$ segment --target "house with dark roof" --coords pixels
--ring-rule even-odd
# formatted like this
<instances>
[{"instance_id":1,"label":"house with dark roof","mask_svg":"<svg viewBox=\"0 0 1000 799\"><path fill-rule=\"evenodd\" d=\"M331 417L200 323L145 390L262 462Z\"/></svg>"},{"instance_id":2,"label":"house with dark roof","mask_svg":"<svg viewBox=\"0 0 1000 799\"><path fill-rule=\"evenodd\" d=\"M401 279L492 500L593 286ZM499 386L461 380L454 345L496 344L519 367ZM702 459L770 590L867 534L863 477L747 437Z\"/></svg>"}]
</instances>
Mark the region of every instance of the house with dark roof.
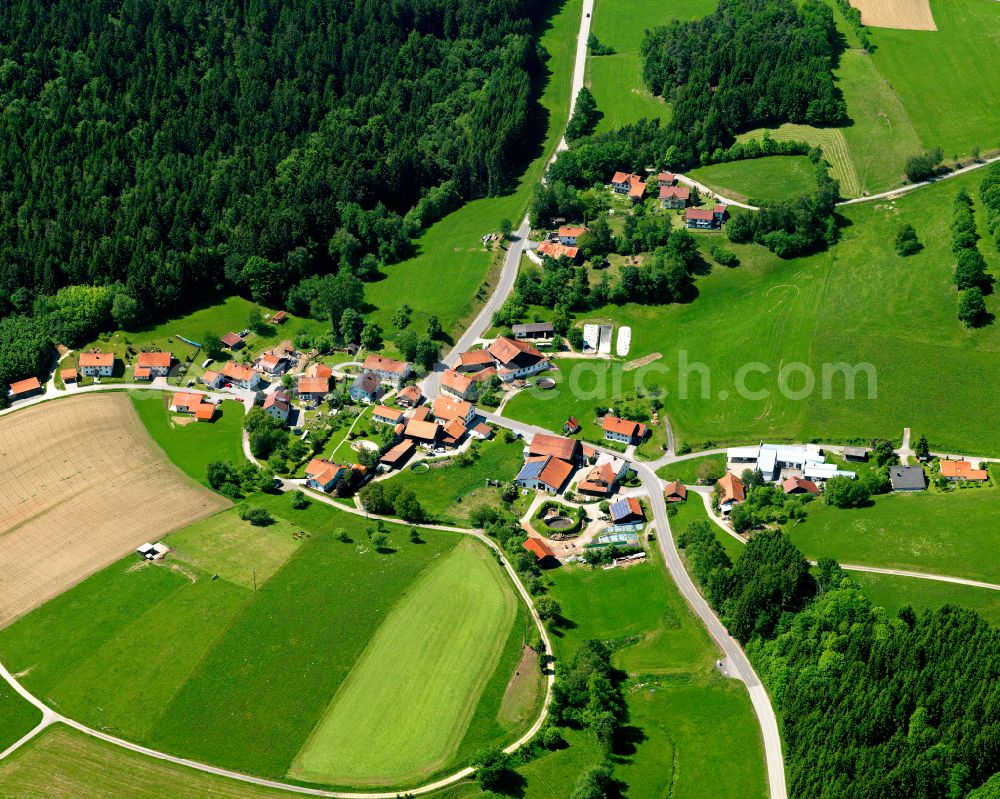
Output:
<instances>
[{"instance_id":1,"label":"house with dark roof","mask_svg":"<svg viewBox=\"0 0 1000 799\"><path fill-rule=\"evenodd\" d=\"M365 371L355 378L348 390L349 394L354 401L366 404L373 404L379 401L384 393L379 378L373 373L369 371Z\"/></svg>"},{"instance_id":2,"label":"house with dark roof","mask_svg":"<svg viewBox=\"0 0 1000 799\"><path fill-rule=\"evenodd\" d=\"M869 457L869 451L867 448L859 447L844 447L843 454L846 460L852 462L866 462Z\"/></svg>"},{"instance_id":3,"label":"house with dark roof","mask_svg":"<svg viewBox=\"0 0 1000 799\"><path fill-rule=\"evenodd\" d=\"M545 491L551 494L558 493L566 483L575 468L570 463L550 455L528 456L515 479L515 484L525 488Z\"/></svg>"},{"instance_id":4,"label":"house with dark roof","mask_svg":"<svg viewBox=\"0 0 1000 799\"><path fill-rule=\"evenodd\" d=\"M512 326L512 331L516 340L535 339L542 339L547 340L553 338L554 334L554 328L552 322L533 322L529 323L517 324Z\"/></svg>"},{"instance_id":5,"label":"house with dark roof","mask_svg":"<svg viewBox=\"0 0 1000 799\"><path fill-rule=\"evenodd\" d=\"M240 336L230 331L221 337L221 343L232 351L238 350L244 346L244 341Z\"/></svg>"},{"instance_id":6,"label":"house with dark roof","mask_svg":"<svg viewBox=\"0 0 1000 799\"><path fill-rule=\"evenodd\" d=\"M923 468L918 466L891 466L889 470L889 474L892 490L900 492L917 491L926 490L926 480Z\"/></svg>"},{"instance_id":7,"label":"house with dark roof","mask_svg":"<svg viewBox=\"0 0 1000 799\"><path fill-rule=\"evenodd\" d=\"M627 497L611 503L609 511L613 524L626 524L637 522L645 521L645 516L639 499L635 497Z\"/></svg>"}]
</instances>

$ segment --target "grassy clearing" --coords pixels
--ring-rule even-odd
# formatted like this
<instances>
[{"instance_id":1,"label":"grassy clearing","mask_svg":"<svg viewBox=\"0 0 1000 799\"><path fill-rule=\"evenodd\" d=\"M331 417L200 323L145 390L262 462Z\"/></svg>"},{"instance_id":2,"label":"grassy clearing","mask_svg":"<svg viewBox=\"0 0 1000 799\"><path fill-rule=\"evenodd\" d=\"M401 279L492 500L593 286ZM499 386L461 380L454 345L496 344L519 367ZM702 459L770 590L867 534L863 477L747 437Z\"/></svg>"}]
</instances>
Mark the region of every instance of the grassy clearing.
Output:
<instances>
[{"instance_id":1,"label":"grassy clearing","mask_svg":"<svg viewBox=\"0 0 1000 799\"><path fill-rule=\"evenodd\" d=\"M466 540L424 573L381 625L291 767L292 776L309 781L353 785L396 785L415 781L435 771L455 753L485 684L497 665L515 617L516 601L504 576L485 548ZM372 707L384 711L373 715Z\"/></svg>"},{"instance_id":2,"label":"grassy clearing","mask_svg":"<svg viewBox=\"0 0 1000 799\"><path fill-rule=\"evenodd\" d=\"M771 156L769 157L714 165L691 170L688 175L721 194L745 202L764 201L785 199L814 192L817 187L814 165L804 156Z\"/></svg>"},{"instance_id":3,"label":"grassy clearing","mask_svg":"<svg viewBox=\"0 0 1000 799\"><path fill-rule=\"evenodd\" d=\"M697 449L766 440L794 441L899 438L904 425L927 433L934 449L986 453L1000 451L1000 422L992 409L993 395L982 387L1000 383L1000 324L968 331L958 320L947 209L961 186L975 193L982 176L972 173L887 201L844 208L840 241L824 253L783 261L757 245L730 245L742 264L734 269L717 268L695 282L699 296L691 303L666 306L626 305L597 309L586 318L608 318L633 327L631 358L659 351L663 358L646 367L623 374L620 386L614 381L615 369L577 381L578 391L552 399L517 398L506 405L506 414L526 421L553 422L570 412L586 424L596 406L633 390L637 379L664 388L663 400L678 440ZM897 256L892 243L897 227L912 223L925 249L908 259ZM816 381L814 391L801 399L794 398L805 382L800 372L779 380L783 366L794 363L807 364ZM736 377L746 364L759 364L759 370L746 373L745 388L758 394L741 396ZM985 245L982 250L992 273L1000 276L1000 255ZM841 364L857 369L852 400ZM987 296L988 311L1000 314L1000 293ZM977 205L976 217L985 236L985 211ZM824 399L824 363L828 368Z\"/></svg>"},{"instance_id":4,"label":"grassy clearing","mask_svg":"<svg viewBox=\"0 0 1000 799\"><path fill-rule=\"evenodd\" d=\"M872 59L907 111L921 142L926 148L941 147L947 157L968 154L975 145L984 150L997 147L997 120L1000 115L1000 82L988 78L1000 74L1000 4L986 0L962 0L957 2L931 1L931 8L938 31L911 31L872 27L870 37L876 48Z\"/></svg>"},{"instance_id":5,"label":"grassy clearing","mask_svg":"<svg viewBox=\"0 0 1000 799\"><path fill-rule=\"evenodd\" d=\"M48 729L9 758L0 762L0 784L4 795L21 799L111 799L121 796L125 784L129 799L161 799L168 796L172 799L278 799L289 796L287 792L277 791L208 774L150 758L88 737L61 724Z\"/></svg>"},{"instance_id":6,"label":"grassy clearing","mask_svg":"<svg viewBox=\"0 0 1000 799\"><path fill-rule=\"evenodd\" d=\"M189 418L170 413L163 402L169 395L159 392L144 392L130 395L135 409L148 432L175 465L195 480L207 486L206 467L209 462L219 460L240 463L244 459L241 442L243 413L244 409L241 403L234 401L224 401L218 408L215 419L209 423L198 423L178 424L176 420Z\"/></svg>"},{"instance_id":7,"label":"grassy clearing","mask_svg":"<svg viewBox=\"0 0 1000 799\"><path fill-rule=\"evenodd\" d=\"M674 19L691 19L704 16L712 12L716 6L715 0L681 0L669 4L657 0L596 0L590 31L603 43L616 49L614 55L596 57L588 55L585 80L595 97L598 109L604 114L598 126L598 131L612 130L635 122L643 118L659 118L665 122L670 118L670 106L660 98L651 95L641 79L642 64L639 49L645 29L668 23Z\"/></svg>"},{"instance_id":8,"label":"grassy clearing","mask_svg":"<svg viewBox=\"0 0 1000 799\"><path fill-rule=\"evenodd\" d=\"M391 479L397 484L414 491L424 508L437 520L462 525L469 524L469 515L474 508L485 505L501 506L497 489L484 486L487 479L512 480L522 465L523 441L517 440L509 444L499 435L490 441L479 444L477 459L466 467L449 462L444 465L431 464L431 468L415 472L407 468Z\"/></svg>"},{"instance_id":9,"label":"grassy clearing","mask_svg":"<svg viewBox=\"0 0 1000 799\"><path fill-rule=\"evenodd\" d=\"M830 175L839 181L842 195L846 197L860 196L861 186L843 131L838 128L816 128L811 126L787 123L775 128L767 129L768 136L777 141L799 141L822 148L825 160L830 164ZM736 136L738 141L744 141L753 138L759 139L763 137L765 129L756 129Z\"/></svg>"},{"instance_id":10,"label":"grassy clearing","mask_svg":"<svg viewBox=\"0 0 1000 799\"><path fill-rule=\"evenodd\" d=\"M844 563L901 569L968 578L1000 583L1000 567L995 556L1000 540L1000 492L996 489L968 489L946 494L926 493L894 494L877 497L872 507L849 510L841 510L816 502L810 504L806 520L788 529L793 540L811 560L829 555Z\"/></svg>"},{"instance_id":11,"label":"grassy clearing","mask_svg":"<svg viewBox=\"0 0 1000 799\"><path fill-rule=\"evenodd\" d=\"M709 462L715 465L720 476L725 472L726 457L723 453L703 456L684 460L669 464L657 470L657 475L667 481L678 480L687 485L692 485L698 483L698 467L705 462Z\"/></svg>"},{"instance_id":12,"label":"grassy clearing","mask_svg":"<svg viewBox=\"0 0 1000 799\"><path fill-rule=\"evenodd\" d=\"M738 558L744 547L743 543L720 528L710 518L700 495L689 492L688 499L684 502L675 504L676 511L670 520L671 528L676 535L682 532L692 523L706 521L710 523L717 539L733 562Z\"/></svg>"},{"instance_id":13,"label":"grassy clearing","mask_svg":"<svg viewBox=\"0 0 1000 799\"><path fill-rule=\"evenodd\" d=\"M505 196L473 200L428 228L416 242L417 254L406 261L386 267L384 279L366 286L366 299L376 308L370 317L386 331L392 331L391 320L403 297L413 309L411 324L423 331L428 315L436 315L445 330L455 334L473 317L476 309L491 292L490 273L495 256L481 247L480 236L498 230L501 219L508 218L516 228L525 213L533 186L541 179L549 157L561 138L568 116L576 35L580 20L582 0L566 0L560 4L551 1L552 13L541 36L541 44L551 56L547 62L548 76L540 96L539 121L547 123L544 143L522 176L515 190Z\"/></svg>"},{"instance_id":14,"label":"grassy clearing","mask_svg":"<svg viewBox=\"0 0 1000 799\"><path fill-rule=\"evenodd\" d=\"M892 615L905 605L909 605L919 612L925 610L935 610L948 603L974 609L994 625L1000 625L1000 592L974 587L913 578L858 572L851 572L851 578L860 584L864 591L874 604L884 607Z\"/></svg>"},{"instance_id":15,"label":"grassy clearing","mask_svg":"<svg viewBox=\"0 0 1000 799\"><path fill-rule=\"evenodd\" d=\"M0 752L14 743L36 726L41 720L41 712L28 702L19 696L9 684L4 681L0 681Z\"/></svg>"}]
</instances>

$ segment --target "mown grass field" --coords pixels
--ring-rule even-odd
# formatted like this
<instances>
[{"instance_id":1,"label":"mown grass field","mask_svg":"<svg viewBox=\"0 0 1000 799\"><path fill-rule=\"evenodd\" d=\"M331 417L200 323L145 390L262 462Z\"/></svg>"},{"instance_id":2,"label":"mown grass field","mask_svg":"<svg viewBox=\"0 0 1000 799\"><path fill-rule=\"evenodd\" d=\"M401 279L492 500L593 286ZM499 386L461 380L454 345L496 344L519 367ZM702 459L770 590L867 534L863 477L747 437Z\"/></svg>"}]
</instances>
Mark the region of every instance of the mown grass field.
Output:
<instances>
[{"instance_id":1,"label":"mown grass field","mask_svg":"<svg viewBox=\"0 0 1000 799\"><path fill-rule=\"evenodd\" d=\"M812 193L816 190L815 167L806 156L771 156L752 160L717 164L691 170L686 174L722 195L745 202L779 200Z\"/></svg>"},{"instance_id":2,"label":"mown grass field","mask_svg":"<svg viewBox=\"0 0 1000 799\"><path fill-rule=\"evenodd\" d=\"M701 463L708 461L715 465L720 476L725 472L726 457L723 453L702 456L679 461L660 468L657 472L658 476L667 481L678 480L687 485L697 484L698 479L698 469Z\"/></svg>"},{"instance_id":3,"label":"mown grass field","mask_svg":"<svg viewBox=\"0 0 1000 799\"><path fill-rule=\"evenodd\" d=\"M1000 4L987 0L931 0L931 9L938 31L911 31L872 27L869 37L876 48L871 58L903 105L924 147L941 147L946 157L968 155L975 145L985 150L999 146L997 123L1000 113L1000 82L990 77L1000 74Z\"/></svg>"},{"instance_id":4,"label":"mown grass field","mask_svg":"<svg viewBox=\"0 0 1000 799\"><path fill-rule=\"evenodd\" d=\"M523 463L523 441L505 442L501 432L491 440L478 445L478 458L467 467L451 462L440 465L430 464L430 469L414 471L407 466L397 475L391 478L393 483L414 491L425 510L437 521L467 526L472 509L485 505L499 507L500 501L496 488L486 486L486 479L512 481Z\"/></svg>"},{"instance_id":5,"label":"mown grass field","mask_svg":"<svg viewBox=\"0 0 1000 799\"><path fill-rule=\"evenodd\" d=\"M42 720L41 712L28 702L19 696L9 684L4 681L0 680L0 751L4 750L30 731Z\"/></svg>"},{"instance_id":6,"label":"mown grass field","mask_svg":"<svg viewBox=\"0 0 1000 799\"><path fill-rule=\"evenodd\" d=\"M495 670L515 617L516 601L504 575L486 549L470 540L462 542L416 581L378 629L296 759L291 771L293 777L314 782L359 785L398 785L420 780L444 764L456 752L486 681Z\"/></svg>"},{"instance_id":7,"label":"mown grass field","mask_svg":"<svg viewBox=\"0 0 1000 799\"><path fill-rule=\"evenodd\" d=\"M643 83L640 47L645 30L667 23L674 19L694 19L711 13L716 6L715 0L682 0L666 3L655 0L596 0L590 32L603 44L613 47L616 54L604 56L588 55L585 82L593 93L599 110L604 114L597 127L598 131L612 130L645 118L659 118L665 123L670 117L669 105L660 98L653 96Z\"/></svg>"},{"instance_id":8,"label":"mown grass field","mask_svg":"<svg viewBox=\"0 0 1000 799\"><path fill-rule=\"evenodd\" d=\"M946 494L924 492L879 496L871 507L851 510L838 509L816 502L810 504L807 520L788 528L793 541L811 560L830 555L843 563L892 568L969 578L1000 584L1000 567L996 555L1000 540L1000 491L994 488L957 490Z\"/></svg>"},{"instance_id":9,"label":"mown grass field","mask_svg":"<svg viewBox=\"0 0 1000 799\"><path fill-rule=\"evenodd\" d=\"M338 513L315 502L303 511L292 510L289 496L258 495L250 499L286 521L254 531L236 525L230 512L177 535L178 553L160 567L126 559L102 571L0 632L0 658L13 672L26 671L25 687L68 716L158 749L252 773L282 778L377 631L422 574L450 555L462 537L444 533L425 534L423 544L410 543L405 527L388 525L390 550L377 554L368 541L363 517ZM501 655L494 662L478 659L468 671L480 690L467 698L471 711L477 711L483 685L494 680L494 666L519 659L524 637L510 634L510 622L499 634ZM507 728L496 722L502 689L492 689L487 722L475 728L480 740L506 739ZM475 612L489 618L498 592L475 591ZM411 617L408 627L424 632L434 616ZM504 584L499 594L505 611L514 601L511 587ZM407 717L409 696L390 709ZM460 635L465 616L453 620L452 635ZM218 560L213 560L212 539L220 541ZM347 544L336 539L341 529L350 537ZM495 677L504 686L511 674Z\"/></svg>"},{"instance_id":10,"label":"mown grass field","mask_svg":"<svg viewBox=\"0 0 1000 799\"><path fill-rule=\"evenodd\" d=\"M953 604L975 610L994 625L1000 625L1000 592L976 587L890 575L856 572L851 572L850 577L860 584L866 595L877 605L884 607L889 613L894 614L904 605L911 605L918 613L924 610L935 610L946 604Z\"/></svg>"},{"instance_id":11,"label":"mown grass field","mask_svg":"<svg viewBox=\"0 0 1000 799\"><path fill-rule=\"evenodd\" d=\"M903 426L926 432L934 449L987 454L1000 451L1000 423L992 409L993 395L983 388L1000 382L1000 324L969 330L958 321L949 230L951 202L961 186L976 194L982 175L972 173L887 201L842 208L841 240L829 250L807 257L783 261L757 245L730 245L742 263L735 269L714 268L710 275L696 279L697 296L691 303L666 306L627 305L601 308L587 314L587 318L604 317L633 327L631 359L659 351L663 357L646 367L625 373L620 387L611 379L583 384L577 396L542 402L511 401L504 412L515 418L542 423L572 411L582 422L593 417L593 406L633 390L637 380L658 384L679 445L688 444L697 449L760 441L900 439ZM905 222L914 225L924 250L904 259L893 251L894 232ZM981 249L992 273L1000 277L1000 256L985 238ZM1000 314L1000 294L987 297L987 310ZM855 373L853 399L840 364L848 364L847 374ZM986 237L984 209L977 203L976 219ZM805 393L806 373L815 378L814 391ZM737 378L742 374L746 391L740 392Z\"/></svg>"},{"instance_id":12,"label":"mown grass field","mask_svg":"<svg viewBox=\"0 0 1000 799\"><path fill-rule=\"evenodd\" d=\"M817 128L805 125L786 123L776 128L756 129L740 134L736 137L737 141L745 141L752 138L761 139L766 131L768 136L776 141L797 141L822 148L824 158L830 166L829 174L840 183L841 195L847 197L859 196L861 192L860 182L842 128Z\"/></svg>"},{"instance_id":13,"label":"mown grass field","mask_svg":"<svg viewBox=\"0 0 1000 799\"><path fill-rule=\"evenodd\" d=\"M561 3L551 1L552 16L548 18L541 36L541 43L551 57L547 60L548 76L540 94L538 122L545 128L544 142L511 193L498 197L478 199L468 203L429 227L416 241L417 253L412 259L385 267L385 279L366 285L366 299L375 309L371 316L388 334L392 331L391 318L402 301L413 308L411 324L422 333L429 315L436 315L445 331L454 335L471 320L477 308L493 289L489 278L495 256L483 248L479 237L498 230L501 219L509 219L516 229L523 217L534 186L541 178L550 156L561 137L568 118L574 54L583 0L565 0Z\"/></svg>"},{"instance_id":14,"label":"mown grass field","mask_svg":"<svg viewBox=\"0 0 1000 799\"><path fill-rule=\"evenodd\" d=\"M155 391L130 394L137 413L147 431L175 465L198 482L207 485L206 470L208 463L218 460L240 464L244 458L241 441L244 407L238 401L225 401L219 406L213 422L178 424L178 418L186 422L191 418L169 412L164 404L164 397L169 403L169 394Z\"/></svg>"},{"instance_id":15,"label":"mown grass field","mask_svg":"<svg viewBox=\"0 0 1000 799\"><path fill-rule=\"evenodd\" d=\"M767 794L762 743L748 696L741 685L724 680L713 670L716 649L677 591L664 567L656 543L649 544L649 561L626 569L603 570L569 566L551 573L551 595L561 603L563 613L572 623L555 642L557 656L568 657L581 642L592 637L609 641L616 647L615 664L632 676L626 691L631 727L636 730L636 749L616 758L616 776L628 782L630 798L657 799L666 795L697 799L721 796L763 797Z\"/></svg>"}]
</instances>

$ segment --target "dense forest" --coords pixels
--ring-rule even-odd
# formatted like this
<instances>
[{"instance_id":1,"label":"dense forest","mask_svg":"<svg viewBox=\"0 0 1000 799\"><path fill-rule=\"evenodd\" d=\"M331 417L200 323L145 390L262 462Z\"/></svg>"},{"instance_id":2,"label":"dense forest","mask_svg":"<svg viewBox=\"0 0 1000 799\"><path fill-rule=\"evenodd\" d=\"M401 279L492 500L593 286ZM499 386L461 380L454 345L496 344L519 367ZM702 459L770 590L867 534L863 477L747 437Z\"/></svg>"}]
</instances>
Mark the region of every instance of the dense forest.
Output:
<instances>
[{"instance_id":1,"label":"dense forest","mask_svg":"<svg viewBox=\"0 0 1000 799\"><path fill-rule=\"evenodd\" d=\"M467 197L498 192L508 186L531 149L532 78L541 63L531 15L541 13L531 0L269 0L124 0L13 0L0 6L0 226L0 316L35 313L35 299L69 285L115 285L116 323L164 315L211 291L236 288L264 301L283 302L285 291L303 277L350 268L363 277L407 253L410 235ZM65 334L56 318L52 335Z\"/></svg>"},{"instance_id":2,"label":"dense forest","mask_svg":"<svg viewBox=\"0 0 1000 799\"><path fill-rule=\"evenodd\" d=\"M949 606L919 615L906 606L894 618L873 604L832 559L821 560L815 578L810 572L808 562L783 532L763 532L752 537L734 564L729 560L709 522L691 524L679 537L695 576L732 634L743 642L772 697L782 725L790 796L832 799L963 799L989 780L1000 762L1000 632L973 611Z\"/></svg>"},{"instance_id":3,"label":"dense forest","mask_svg":"<svg viewBox=\"0 0 1000 799\"><path fill-rule=\"evenodd\" d=\"M691 164L732 143L734 134L757 127L789 121L814 125L837 125L846 122L846 106L833 81L832 70L842 46L829 5L813 0L798 5L790 0L721 0L715 13L693 21L677 21L647 32L642 44L643 76L648 89L672 102L672 117L668 126L670 143L678 148L681 162Z\"/></svg>"}]
</instances>

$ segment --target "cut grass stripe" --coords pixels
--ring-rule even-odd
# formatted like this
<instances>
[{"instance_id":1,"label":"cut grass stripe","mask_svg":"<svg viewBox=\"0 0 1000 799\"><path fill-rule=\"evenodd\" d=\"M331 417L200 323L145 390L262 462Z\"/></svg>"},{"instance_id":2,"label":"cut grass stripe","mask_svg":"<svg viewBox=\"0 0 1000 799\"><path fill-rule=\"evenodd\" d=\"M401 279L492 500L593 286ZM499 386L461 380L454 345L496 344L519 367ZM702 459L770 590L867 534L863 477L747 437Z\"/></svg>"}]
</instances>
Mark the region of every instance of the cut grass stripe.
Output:
<instances>
[{"instance_id":1,"label":"cut grass stripe","mask_svg":"<svg viewBox=\"0 0 1000 799\"><path fill-rule=\"evenodd\" d=\"M461 543L451 554L423 575L381 626L294 762L291 773L296 778L335 784L401 784L427 775L447 761L458 748L486 682L494 672L515 616L516 606L512 590L485 548L470 541Z\"/></svg>"}]
</instances>

